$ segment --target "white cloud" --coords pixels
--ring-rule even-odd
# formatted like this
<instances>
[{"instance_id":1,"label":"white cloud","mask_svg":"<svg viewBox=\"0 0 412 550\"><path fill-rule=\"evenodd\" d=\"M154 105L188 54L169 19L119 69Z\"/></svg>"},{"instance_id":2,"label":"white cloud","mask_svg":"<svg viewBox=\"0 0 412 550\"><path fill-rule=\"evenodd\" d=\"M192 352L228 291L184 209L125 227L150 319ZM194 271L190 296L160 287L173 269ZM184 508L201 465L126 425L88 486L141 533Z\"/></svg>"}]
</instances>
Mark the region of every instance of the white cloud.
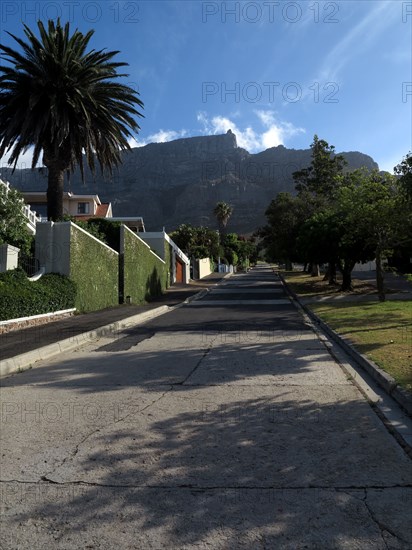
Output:
<instances>
[{"instance_id":1,"label":"white cloud","mask_svg":"<svg viewBox=\"0 0 412 550\"><path fill-rule=\"evenodd\" d=\"M164 130L160 129L159 131L153 134L148 137L149 142L156 143L160 143L169 141L173 140L187 136L187 131L183 129L178 131L170 130Z\"/></svg>"},{"instance_id":2,"label":"white cloud","mask_svg":"<svg viewBox=\"0 0 412 550\"><path fill-rule=\"evenodd\" d=\"M131 148L141 147L147 144L148 142L149 141L137 139L133 137L128 139L128 143Z\"/></svg>"},{"instance_id":3,"label":"white cloud","mask_svg":"<svg viewBox=\"0 0 412 550\"><path fill-rule=\"evenodd\" d=\"M199 112L196 119L201 123L205 134L217 134L226 133L229 128L236 135L238 146L246 149L251 152L260 151L283 144L292 136L301 133L306 133L303 128L296 127L290 123L277 120L274 111L257 110L255 113L260 123L263 127L263 131L259 132L251 126L242 129L232 120L226 117L220 116L216 116L209 118L205 112Z\"/></svg>"},{"instance_id":4,"label":"white cloud","mask_svg":"<svg viewBox=\"0 0 412 550\"><path fill-rule=\"evenodd\" d=\"M127 141L132 148L145 146L150 143L161 143L170 141L181 138L186 137L188 133L187 130L183 129L178 131L172 130L165 130L161 129L155 133L148 136L147 139L131 138Z\"/></svg>"}]
</instances>

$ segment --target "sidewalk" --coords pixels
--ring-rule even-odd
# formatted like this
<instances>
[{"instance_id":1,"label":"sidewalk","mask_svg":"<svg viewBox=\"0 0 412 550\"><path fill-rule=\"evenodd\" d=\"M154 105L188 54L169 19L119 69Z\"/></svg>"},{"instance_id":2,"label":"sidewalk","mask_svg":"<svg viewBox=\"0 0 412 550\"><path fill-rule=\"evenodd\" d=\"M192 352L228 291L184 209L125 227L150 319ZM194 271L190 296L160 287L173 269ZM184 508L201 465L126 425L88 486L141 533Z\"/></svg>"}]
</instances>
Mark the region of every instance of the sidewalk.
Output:
<instances>
[{"instance_id":1,"label":"sidewalk","mask_svg":"<svg viewBox=\"0 0 412 550\"><path fill-rule=\"evenodd\" d=\"M360 303L361 302L379 302L379 296L376 294L345 294L341 294L333 295L317 296L299 297L302 304L320 303L352 302ZM386 293L386 301L396 300L394 301L408 301L412 300L412 293L408 292L399 292L395 293Z\"/></svg>"},{"instance_id":2,"label":"sidewalk","mask_svg":"<svg viewBox=\"0 0 412 550\"><path fill-rule=\"evenodd\" d=\"M412 283L409 282L403 277L390 272L385 272L384 277L384 281L385 287L397 293L412 293ZM365 272L359 271L354 271L352 274L352 278L367 281L376 287L376 271L369 271Z\"/></svg>"},{"instance_id":3,"label":"sidewalk","mask_svg":"<svg viewBox=\"0 0 412 550\"><path fill-rule=\"evenodd\" d=\"M305 296L299 297L302 304L321 303L352 302L379 302L379 297L376 289L375 292L362 294L352 293L345 293L329 294L321 296ZM386 301L396 300L407 301L412 300L412 283L409 283L405 278L389 273L385 273L384 278L384 285L387 290L386 295ZM352 274L352 279L364 281L376 288L376 272L372 271L364 272L355 270Z\"/></svg>"},{"instance_id":4,"label":"sidewalk","mask_svg":"<svg viewBox=\"0 0 412 550\"><path fill-rule=\"evenodd\" d=\"M60 341L80 335L107 325L113 324L129 317L154 310L163 306L173 307L183 302L188 298L220 282L228 274L220 273L213 273L203 279L190 282L188 285L178 284L171 287L162 295L145 305L122 305L84 314L77 315L58 321L51 322L43 325L29 327L0 335L0 362L23 353L29 352Z\"/></svg>"}]
</instances>

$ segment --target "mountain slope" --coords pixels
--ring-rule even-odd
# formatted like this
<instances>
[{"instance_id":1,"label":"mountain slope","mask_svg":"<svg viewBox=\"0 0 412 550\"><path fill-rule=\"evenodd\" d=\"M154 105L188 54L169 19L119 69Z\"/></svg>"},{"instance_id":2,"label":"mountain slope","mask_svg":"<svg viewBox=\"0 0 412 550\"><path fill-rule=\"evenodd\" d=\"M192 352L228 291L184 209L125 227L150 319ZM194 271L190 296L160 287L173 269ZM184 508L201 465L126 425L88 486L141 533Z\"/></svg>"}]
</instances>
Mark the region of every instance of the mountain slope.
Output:
<instances>
[{"instance_id":1,"label":"mountain slope","mask_svg":"<svg viewBox=\"0 0 412 550\"><path fill-rule=\"evenodd\" d=\"M123 163L112 175L103 177L99 172L94 176L86 169L85 184L81 182L79 170L74 173L65 188L76 193L91 194L97 193L103 202L112 201L114 216L143 216L147 230L158 230L165 226L167 231L171 231L181 223L218 227L212 212L218 200L230 203L234 207L233 215L228 225L228 230L245 233L253 231L265 222L264 213L270 202L280 191L294 192L292 173L309 165L311 160L311 150L288 149L281 145L253 155L237 146L235 135L230 130L224 135L185 138L165 143L151 144L123 153L122 157ZM44 191L47 187L47 173L45 169L27 170L16 170L13 175L10 169L4 168L0 171L3 178L22 191ZM370 156L357 152L343 153L348 163L348 168L353 169L363 166L371 169L379 167Z\"/></svg>"}]
</instances>

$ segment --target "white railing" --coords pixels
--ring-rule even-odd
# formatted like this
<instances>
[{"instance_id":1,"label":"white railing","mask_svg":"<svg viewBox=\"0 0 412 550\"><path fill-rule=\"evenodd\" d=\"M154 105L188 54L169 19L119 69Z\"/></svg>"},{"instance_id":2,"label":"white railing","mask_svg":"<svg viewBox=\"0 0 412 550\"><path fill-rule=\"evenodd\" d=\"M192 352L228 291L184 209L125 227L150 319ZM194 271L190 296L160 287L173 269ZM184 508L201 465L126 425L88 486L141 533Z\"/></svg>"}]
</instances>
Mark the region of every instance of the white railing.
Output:
<instances>
[{"instance_id":1,"label":"white railing","mask_svg":"<svg viewBox=\"0 0 412 550\"><path fill-rule=\"evenodd\" d=\"M36 223L40 222L41 218L35 211L31 210L30 206L25 204L22 198L22 207L23 213L28 220L27 225L29 230L31 230L34 234L36 231ZM0 178L0 184L4 186L6 190L6 196L11 189L10 182L4 181Z\"/></svg>"}]
</instances>

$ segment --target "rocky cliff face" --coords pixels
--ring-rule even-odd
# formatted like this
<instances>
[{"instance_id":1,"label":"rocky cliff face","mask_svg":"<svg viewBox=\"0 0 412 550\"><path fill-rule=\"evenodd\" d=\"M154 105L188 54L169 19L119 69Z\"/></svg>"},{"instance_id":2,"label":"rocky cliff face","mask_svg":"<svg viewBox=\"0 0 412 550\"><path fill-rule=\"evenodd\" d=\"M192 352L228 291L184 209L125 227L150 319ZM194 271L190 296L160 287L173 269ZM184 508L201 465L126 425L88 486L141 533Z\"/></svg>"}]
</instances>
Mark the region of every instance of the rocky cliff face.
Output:
<instances>
[{"instance_id":1,"label":"rocky cliff face","mask_svg":"<svg viewBox=\"0 0 412 550\"><path fill-rule=\"evenodd\" d=\"M257 154L252 154L237 146L236 137L230 130L223 135L187 138L165 143L151 144L123 153L121 166L110 176L92 175L87 169L84 185L77 170L65 188L75 193L90 194L97 193L103 202L112 202L114 216L143 216L147 230L160 230L164 225L167 231L173 230L181 223L217 226L212 210L218 201L226 201L234 207L233 215L228 225L228 230L243 233L251 232L266 222L264 213L270 202L280 191L294 192L293 172L310 165L312 151L288 149L283 146L274 147ZM42 191L47 189L47 170L17 170L11 175L11 170L2 168L1 175L22 191ZM343 153L351 170L365 165L368 169L379 168L371 157L357 152Z\"/></svg>"}]
</instances>

